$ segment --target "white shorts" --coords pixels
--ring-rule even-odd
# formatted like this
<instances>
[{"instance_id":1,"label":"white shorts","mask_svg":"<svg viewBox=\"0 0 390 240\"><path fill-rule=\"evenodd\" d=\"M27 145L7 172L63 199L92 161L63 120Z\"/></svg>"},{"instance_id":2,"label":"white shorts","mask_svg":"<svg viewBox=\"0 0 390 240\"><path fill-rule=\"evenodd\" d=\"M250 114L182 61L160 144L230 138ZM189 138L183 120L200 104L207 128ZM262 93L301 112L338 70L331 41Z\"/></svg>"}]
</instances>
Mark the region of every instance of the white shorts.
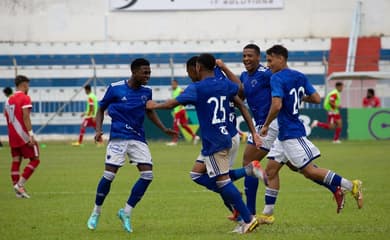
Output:
<instances>
[{"instance_id":1,"label":"white shorts","mask_svg":"<svg viewBox=\"0 0 390 240\"><path fill-rule=\"evenodd\" d=\"M152 165L152 160L150 151L147 144L143 142L135 140L111 140L108 144L106 151L105 163L109 165L113 165L119 167L124 165L126 161L126 154L128 157L130 163L135 164L147 164Z\"/></svg>"},{"instance_id":2,"label":"white shorts","mask_svg":"<svg viewBox=\"0 0 390 240\"><path fill-rule=\"evenodd\" d=\"M229 149L225 149L215 153L214 154L209 156L205 156L201 154L198 157L196 161L199 162L203 162L206 166L206 171L210 178L229 173L229 160L230 156L229 154L230 150Z\"/></svg>"},{"instance_id":3,"label":"white shorts","mask_svg":"<svg viewBox=\"0 0 390 240\"><path fill-rule=\"evenodd\" d=\"M233 137L232 138L232 146L229 152L229 168L231 169L233 167L234 161L236 158L237 157L240 143L240 137L238 133Z\"/></svg>"},{"instance_id":4,"label":"white shorts","mask_svg":"<svg viewBox=\"0 0 390 240\"><path fill-rule=\"evenodd\" d=\"M261 147L260 148L269 152L272 146L272 145L277 138L279 131L279 129L277 119L276 119L272 121L269 127L267 135L265 137L261 137L262 143ZM251 134L249 132L247 143L253 145L254 145L253 139ZM256 127L256 131L259 133L262 127L262 125L257 125Z\"/></svg>"},{"instance_id":5,"label":"white shorts","mask_svg":"<svg viewBox=\"0 0 390 240\"><path fill-rule=\"evenodd\" d=\"M304 168L309 163L316 158L320 156L320 152L318 148L309 140L305 137L299 137L301 138L290 139L282 141L277 139L271 149L268 155L268 158L276 161L280 163L285 163L288 161L290 161L292 165L300 169Z\"/></svg>"}]
</instances>

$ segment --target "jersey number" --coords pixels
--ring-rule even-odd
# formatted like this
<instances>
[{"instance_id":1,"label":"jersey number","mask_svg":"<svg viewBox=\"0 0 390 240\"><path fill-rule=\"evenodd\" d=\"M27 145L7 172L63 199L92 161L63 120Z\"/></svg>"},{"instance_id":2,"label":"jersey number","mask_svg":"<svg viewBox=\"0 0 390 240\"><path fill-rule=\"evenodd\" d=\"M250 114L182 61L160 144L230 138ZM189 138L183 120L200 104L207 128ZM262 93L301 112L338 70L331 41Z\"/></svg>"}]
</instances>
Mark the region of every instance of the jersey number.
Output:
<instances>
[{"instance_id":1,"label":"jersey number","mask_svg":"<svg viewBox=\"0 0 390 240\"><path fill-rule=\"evenodd\" d=\"M15 115L14 113L15 109L15 105L10 105L6 104L5 107L6 112L8 116L10 122L14 122L15 120Z\"/></svg>"},{"instance_id":2,"label":"jersey number","mask_svg":"<svg viewBox=\"0 0 390 240\"><path fill-rule=\"evenodd\" d=\"M217 97L212 97L207 100L207 103L210 104L214 103L215 104L214 111L213 115L212 124L216 124L225 122L226 120L226 111L224 107L224 101L226 101L226 96L220 96L219 100ZM222 118L218 118L218 113L221 112L222 114Z\"/></svg>"},{"instance_id":3,"label":"jersey number","mask_svg":"<svg viewBox=\"0 0 390 240\"><path fill-rule=\"evenodd\" d=\"M292 95L293 95L294 99L293 109L293 113L294 115L299 113L299 108L301 101L301 96L305 95L304 94L304 89L302 86L297 89L299 90L297 90L294 88L290 90L289 94Z\"/></svg>"}]
</instances>

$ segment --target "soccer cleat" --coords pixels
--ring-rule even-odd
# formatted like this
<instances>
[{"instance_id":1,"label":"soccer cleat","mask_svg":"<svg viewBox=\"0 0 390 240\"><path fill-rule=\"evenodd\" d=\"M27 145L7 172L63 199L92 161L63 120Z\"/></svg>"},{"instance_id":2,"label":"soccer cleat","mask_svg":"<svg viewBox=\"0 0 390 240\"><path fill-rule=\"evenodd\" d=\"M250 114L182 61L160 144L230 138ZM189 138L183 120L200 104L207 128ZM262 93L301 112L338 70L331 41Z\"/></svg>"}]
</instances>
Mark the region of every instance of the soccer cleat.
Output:
<instances>
[{"instance_id":1,"label":"soccer cleat","mask_svg":"<svg viewBox=\"0 0 390 240\"><path fill-rule=\"evenodd\" d=\"M339 140L333 140L332 143L336 144L340 144L342 142Z\"/></svg>"},{"instance_id":2,"label":"soccer cleat","mask_svg":"<svg viewBox=\"0 0 390 240\"><path fill-rule=\"evenodd\" d=\"M93 212L89 218L87 224L88 229L93 230L95 230L97 227L98 221L100 216L101 215L95 212Z\"/></svg>"},{"instance_id":3,"label":"soccer cleat","mask_svg":"<svg viewBox=\"0 0 390 240\"><path fill-rule=\"evenodd\" d=\"M19 185L20 184L15 184L14 187L15 192L20 195L24 198L28 198L27 199L31 197L27 194L27 193L24 187Z\"/></svg>"},{"instance_id":4,"label":"soccer cleat","mask_svg":"<svg viewBox=\"0 0 390 240\"><path fill-rule=\"evenodd\" d=\"M334 200L336 201L337 205L336 213L340 213L341 209L343 209L344 205L345 198L345 194L343 190L342 190L340 186L339 185L334 193Z\"/></svg>"},{"instance_id":5,"label":"soccer cleat","mask_svg":"<svg viewBox=\"0 0 390 240\"><path fill-rule=\"evenodd\" d=\"M357 205L360 210L363 206L363 200L362 185L362 181L358 180L353 180L352 183L353 183L352 192L351 190L352 195L355 199L357 201Z\"/></svg>"},{"instance_id":6,"label":"soccer cleat","mask_svg":"<svg viewBox=\"0 0 390 240\"><path fill-rule=\"evenodd\" d=\"M165 146L177 146L177 142L169 142L165 144L167 145Z\"/></svg>"},{"instance_id":7,"label":"soccer cleat","mask_svg":"<svg viewBox=\"0 0 390 240\"><path fill-rule=\"evenodd\" d=\"M252 171L253 175L264 182L265 186L268 186L268 182L267 175L264 170L263 170L259 161L257 160L255 160L250 163L252 166Z\"/></svg>"},{"instance_id":8,"label":"soccer cleat","mask_svg":"<svg viewBox=\"0 0 390 240\"><path fill-rule=\"evenodd\" d=\"M24 198L23 195L19 194L21 193L16 192L16 198Z\"/></svg>"},{"instance_id":9,"label":"soccer cleat","mask_svg":"<svg viewBox=\"0 0 390 240\"><path fill-rule=\"evenodd\" d=\"M200 139L200 137L196 135L193 139L193 143L194 145L198 144L198 143Z\"/></svg>"},{"instance_id":10,"label":"soccer cleat","mask_svg":"<svg viewBox=\"0 0 390 240\"><path fill-rule=\"evenodd\" d=\"M126 214L125 213L123 208L121 208L118 212L118 216L122 223L122 225L125 231L129 232L130 234L132 231L130 219L130 216Z\"/></svg>"},{"instance_id":11,"label":"soccer cleat","mask_svg":"<svg viewBox=\"0 0 390 240\"><path fill-rule=\"evenodd\" d=\"M275 217L273 215L269 215L261 214L258 218L260 224L273 224L275 220Z\"/></svg>"},{"instance_id":12,"label":"soccer cleat","mask_svg":"<svg viewBox=\"0 0 390 240\"><path fill-rule=\"evenodd\" d=\"M249 233L253 231L259 226L259 222L256 217L253 217L251 221L248 223L244 223L241 225L241 229L238 229L237 233L242 234L244 234Z\"/></svg>"},{"instance_id":13,"label":"soccer cleat","mask_svg":"<svg viewBox=\"0 0 390 240\"><path fill-rule=\"evenodd\" d=\"M310 127L313 128L318 126L318 120L313 120L312 125L311 123Z\"/></svg>"},{"instance_id":14,"label":"soccer cleat","mask_svg":"<svg viewBox=\"0 0 390 240\"><path fill-rule=\"evenodd\" d=\"M242 225L245 223L241 220L242 221L239 221L235 228L230 232L232 233L241 233L242 229Z\"/></svg>"},{"instance_id":15,"label":"soccer cleat","mask_svg":"<svg viewBox=\"0 0 390 240\"><path fill-rule=\"evenodd\" d=\"M82 145L78 142L74 142L72 143L71 144L71 145L77 147Z\"/></svg>"}]
</instances>

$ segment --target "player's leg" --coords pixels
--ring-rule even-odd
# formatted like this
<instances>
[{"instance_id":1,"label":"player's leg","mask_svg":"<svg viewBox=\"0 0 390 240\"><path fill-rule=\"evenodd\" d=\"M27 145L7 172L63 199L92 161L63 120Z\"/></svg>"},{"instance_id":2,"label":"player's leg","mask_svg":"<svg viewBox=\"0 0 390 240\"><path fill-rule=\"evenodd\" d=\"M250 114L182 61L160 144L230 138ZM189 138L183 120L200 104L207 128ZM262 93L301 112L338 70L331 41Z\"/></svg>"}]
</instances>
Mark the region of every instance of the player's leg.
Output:
<instances>
[{"instance_id":1,"label":"player's leg","mask_svg":"<svg viewBox=\"0 0 390 240\"><path fill-rule=\"evenodd\" d=\"M351 192L357 202L358 207L360 208L363 206L363 202L362 187L361 189L362 182L359 180L349 181L351 180L346 179L332 171L327 169L317 167L311 161L320 156L320 153L317 147L316 147L305 137L302 138L294 139L283 141L283 145L286 151L286 153L291 162L295 167L299 168L302 174L307 178L312 180L321 181L327 185L338 187L345 189Z\"/></svg>"},{"instance_id":2,"label":"player's leg","mask_svg":"<svg viewBox=\"0 0 390 240\"><path fill-rule=\"evenodd\" d=\"M311 125L311 128L318 127L328 130L332 129L334 128L333 115L332 113L328 113L327 120L327 122L321 122L317 120L314 120Z\"/></svg>"},{"instance_id":3,"label":"player's leg","mask_svg":"<svg viewBox=\"0 0 390 240\"><path fill-rule=\"evenodd\" d=\"M74 146L80 146L82 143L84 135L86 131L86 127L88 126L88 121L90 121L86 118L84 118L82 123L80 127L80 131L78 141L71 144Z\"/></svg>"},{"instance_id":4,"label":"player's leg","mask_svg":"<svg viewBox=\"0 0 390 240\"><path fill-rule=\"evenodd\" d=\"M196 135L188 125L188 119L186 115L186 111L184 109L177 113L178 115L179 121L182 128L184 129L191 135L194 142L198 140L199 140L199 137L197 136ZM196 137L198 137L198 139L196 140Z\"/></svg>"},{"instance_id":5,"label":"player's leg","mask_svg":"<svg viewBox=\"0 0 390 240\"><path fill-rule=\"evenodd\" d=\"M137 163L137 167L140 174L140 176L136 183L133 186L130 194L126 203L124 207L118 211L118 216L122 222L123 229L128 232L132 232L131 221L131 217L132 211L140 201L143 197L145 193L153 179L153 166L152 159L149 148L145 143L138 141L134 140L130 140L127 148L127 152L131 163Z\"/></svg>"},{"instance_id":6,"label":"player's leg","mask_svg":"<svg viewBox=\"0 0 390 240\"><path fill-rule=\"evenodd\" d=\"M222 150L212 155L207 157L205 162L207 171L210 177L216 177L216 184L219 192L221 196L224 200L232 205L234 209L238 211L244 223L243 224L240 233L245 233L253 231L258 225L257 219L252 215L243 201L240 193L231 180L228 173L229 171L229 156L228 154L229 150Z\"/></svg>"},{"instance_id":7,"label":"player's leg","mask_svg":"<svg viewBox=\"0 0 390 240\"><path fill-rule=\"evenodd\" d=\"M268 162L265 170L268 178L268 186L266 186L264 198L264 207L262 213L259 218L261 224L272 224L275 220L274 215L274 210L278 195L280 187L279 175L279 171L287 161L287 159L284 153L284 150L279 140L276 140L273 145L268 155Z\"/></svg>"},{"instance_id":8,"label":"player's leg","mask_svg":"<svg viewBox=\"0 0 390 240\"><path fill-rule=\"evenodd\" d=\"M341 134L342 128L342 121L341 116L342 115L338 114L336 115L335 116L335 132L333 140L334 143L340 143L340 140L339 139Z\"/></svg>"},{"instance_id":9,"label":"player's leg","mask_svg":"<svg viewBox=\"0 0 390 240\"><path fill-rule=\"evenodd\" d=\"M21 147L21 151L23 158L27 158L31 160L30 161L24 169L22 174L18 181L14 186L15 191L25 198L30 198L30 197L27 193L25 186L26 181L31 177L34 171L38 166L40 164L39 155L39 148L37 143L33 145L27 144Z\"/></svg>"},{"instance_id":10,"label":"player's leg","mask_svg":"<svg viewBox=\"0 0 390 240\"><path fill-rule=\"evenodd\" d=\"M97 187L94 207L90 217L87 223L88 228L92 230L96 229L103 204L105 199L109 193L111 186L111 184L113 181L119 168L124 165L125 161L125 155L126 153L127 141L116 140L114 141L110 141L107 146L105 161L105 169L103 175L100 180ZM113 148L116 151L112 151Z\"/></svg>"},{"instance_id":11,"label":"player's leg","mask_svg":"<svg viewBox=\"0 0 390 240\"><path fill-rule=\"evenodd\" d=\"M22 157L21 148L12 148L11 146L11 154L12 158L11 169L11 178L13 185L17 184L18 180L19 182L20 174L20 167L22 159Z\"/></svg>"},{"instance_id":12,"label":"player's leg","mask_svg":"<svg viewBox=\"0 0 390 240\"><path fill-rule=\"evenodd\" d=\"M88 125L87 127L92 127L96 132L96 118L91 118L91 120ZM103 137L99 137L101 138L96 142L97 146L103 146Z\"/></svg>"},{"instance_id":13,"label":"player's leg","mask_svg":"<svg viewBox=\"0 0 390 240\"><path fill-rule=\"evenodd\" d=\"M173 130L179 133L180 134L179 124L180 122L180 118L179 120L178 115L176 112L173 117ZM168 146L176 146L178 142L179 135L177 135L172 137L172 141L165 144Z\"/></svg>"}]
</instances>

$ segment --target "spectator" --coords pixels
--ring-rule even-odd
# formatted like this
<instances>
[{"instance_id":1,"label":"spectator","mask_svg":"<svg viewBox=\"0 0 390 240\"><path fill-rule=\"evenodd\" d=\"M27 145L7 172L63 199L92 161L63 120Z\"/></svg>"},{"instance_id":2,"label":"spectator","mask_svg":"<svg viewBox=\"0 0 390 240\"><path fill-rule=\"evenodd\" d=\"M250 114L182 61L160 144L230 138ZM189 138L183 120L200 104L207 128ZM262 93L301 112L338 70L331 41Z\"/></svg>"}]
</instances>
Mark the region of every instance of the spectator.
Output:
<instances>
[{"instance_id":1,"label":"spectator","mask_svg":"<svg viewBox=\"0 0 390 240\"><path fill-rule=\"evenodd\" d=\"M367 94L365 98L364 96L362 103L364 108L377 108L381 106L381 104L380 100L376 95L375 97L375 93L374 89L370 88L368 89L367 90Z\"/></svg>"}]
</instances>

